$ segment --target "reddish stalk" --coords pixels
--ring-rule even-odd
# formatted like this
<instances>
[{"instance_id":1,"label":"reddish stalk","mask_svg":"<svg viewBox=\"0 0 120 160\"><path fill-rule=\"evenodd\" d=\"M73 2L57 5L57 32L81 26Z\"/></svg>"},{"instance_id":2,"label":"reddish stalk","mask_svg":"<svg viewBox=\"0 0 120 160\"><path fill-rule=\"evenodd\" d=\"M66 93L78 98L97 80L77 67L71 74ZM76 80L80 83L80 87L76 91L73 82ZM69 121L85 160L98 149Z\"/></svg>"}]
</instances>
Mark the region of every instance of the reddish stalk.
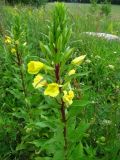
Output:
<instances>
[{"instance_id":1,"label":"reddish stalk","mask_svg":"<svg viewBox=\"0 0 120 160\"><path fill-rule=\"evenodd\" d=\"M67 144L67 126L66 122L65 109L65 104L62 98L61 99L61 110L60 108L61 111L62 121L64 125L63 133L64 137L64 146L65 156L65 160L66 160L66 156ZM57 64L55 66L55 73L56 79L56 83L60 83L60 73L59 75L60 70L60 66L61 65ZM60 94L62 91L60 87L60 89Z\"/></svg>"},{"instance_id":2,"label":"reddish stalk","mask_svg":"<svg viewBox=\"0 0 120 160\"><path fill-rule=\"evenodd\" d=\"M22 83L23 92L26 99L27 94L24 80L24 76L21 66L22 68L22 59L18 51L18 48L16 44L16 49L17 63L18 64L20 71L20 75Z\"/></svg>"}]
</instances>

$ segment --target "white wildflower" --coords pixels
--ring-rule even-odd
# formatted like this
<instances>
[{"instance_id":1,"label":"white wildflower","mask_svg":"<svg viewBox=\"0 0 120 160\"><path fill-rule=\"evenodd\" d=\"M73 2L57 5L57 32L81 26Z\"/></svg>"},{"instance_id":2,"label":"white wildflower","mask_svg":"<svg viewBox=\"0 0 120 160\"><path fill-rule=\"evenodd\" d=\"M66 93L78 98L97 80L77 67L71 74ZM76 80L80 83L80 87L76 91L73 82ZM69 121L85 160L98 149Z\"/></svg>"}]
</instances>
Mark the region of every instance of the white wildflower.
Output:
<instances>
[{"instance_id":1,"label":"white wildflower","mask_svg":"<svg viewBox=\"0 0 120 160\"><path fill-rule=\"evenodd\" d=\"M113 65L108 65L109 68L113 70L115 69L115 66Z\"/></svg>"}]
</instances>

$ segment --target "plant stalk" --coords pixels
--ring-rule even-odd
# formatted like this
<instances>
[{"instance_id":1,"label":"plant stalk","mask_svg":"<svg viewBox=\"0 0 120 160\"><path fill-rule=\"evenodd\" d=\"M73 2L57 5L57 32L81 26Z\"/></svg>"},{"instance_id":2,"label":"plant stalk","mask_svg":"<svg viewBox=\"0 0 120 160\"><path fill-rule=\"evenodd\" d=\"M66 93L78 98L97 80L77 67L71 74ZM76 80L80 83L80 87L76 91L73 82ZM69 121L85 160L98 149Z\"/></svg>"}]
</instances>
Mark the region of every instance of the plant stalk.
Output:
<instances>
[{"instance_id":1,"label":"plant stalk","mask_svg":"<svg viewBox=\"0 0 120 160\"><path fill-rule=\"evenodd\" d=\"M62 118L61 119L64 125L63 131L64 139L64 148L65 160L67 160L66 156L67 146L67 126L66 121L65 108L65 104L62 98L61 99L61 107L60 111L61 109L61 114ZM55 73L56 79L56 83L60 83L60 73L59 75L60 70L60 66L61 65L57 64L55 66ZM62 91L61 88L59 89L61 94Z\"/></svg>"},{"instance_id":2,"label":"plant stalk","mask_svg":"<svg viewBox=\"0 0 120 160\"><path fill-rule=\"evenodd\" d=\"M16 47L16 51L17 59L17 63L19 67L20 71L20 76L21 78L23 91L25 98L27 97L27 93L25 85L24 77L22 69L22 60L20 54L19 55L17 44Z\"/></svg>"}]
</instances>

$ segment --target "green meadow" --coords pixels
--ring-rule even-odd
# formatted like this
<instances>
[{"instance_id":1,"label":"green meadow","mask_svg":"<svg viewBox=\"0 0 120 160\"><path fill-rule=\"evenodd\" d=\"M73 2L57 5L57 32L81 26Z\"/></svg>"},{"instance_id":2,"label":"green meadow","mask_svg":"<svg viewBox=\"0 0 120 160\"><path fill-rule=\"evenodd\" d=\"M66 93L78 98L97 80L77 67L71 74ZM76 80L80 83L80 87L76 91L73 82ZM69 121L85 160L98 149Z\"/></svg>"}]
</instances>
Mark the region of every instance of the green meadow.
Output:
<instances>
[{"instance_id":1,"label":"green meadow","mask_svg":"<svg viewBox=\"0 0 120 160\"><path fill-rule=\"evenodd\" d=\"M65 3L65 7L58 6L55 11L55 3L49 3L42 7L36 8L32 6L17 5L13 6L0 6L0 96L0 160L120 160L120 40L108 40L103 37L91 36L83 32L95 32L111 34L120 37L120 5L106 5L103 10L102 5L70 3ZM39 61L45 64L46 68L40 72L44 78L47 85L54 82L59 84L59 96L56 92L56 96L49 93L46 94L44 87L37 88L34 79L36 73L29 74L28 67L29 61ZM84 55L84 60L77 66L72 65L72 59ZM65 98L68 88L74 92L74 96L71 99L70 94ZM59 78L53 73L57 74L56 66L61 67ZM69 69L76 71L73 75L68 74ZM55 40L54 36L59 36ZM53 94L57 91L53 89ZM64 103L65 107L60 107Z\"/></svg>"}]
</instances>

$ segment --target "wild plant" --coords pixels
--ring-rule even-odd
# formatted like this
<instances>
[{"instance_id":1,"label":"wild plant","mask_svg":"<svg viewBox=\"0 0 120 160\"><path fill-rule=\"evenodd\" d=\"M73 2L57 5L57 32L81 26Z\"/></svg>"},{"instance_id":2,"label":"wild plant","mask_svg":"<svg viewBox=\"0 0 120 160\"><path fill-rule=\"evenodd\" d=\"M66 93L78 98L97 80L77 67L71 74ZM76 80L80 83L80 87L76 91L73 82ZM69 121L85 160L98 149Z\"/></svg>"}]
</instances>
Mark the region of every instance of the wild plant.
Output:
<instances>
[{"instance_id":1,"label":"wild plant","mask_svg":"<svg viewBox=\"0 0 120 160\"><path fill-rule=\"evenodd\" d=\"M80 112L81 99L77 90L78 85L75 85L76 81L75 82L75 77L82 76L78 71L81 67L86 55L79 55L77 58L74 54L74 48L69 47L69 40L71 36L72 32L72 26L68 25L67 12L65 7L63 3L56 3L55 8L53 12L52 19L51 23L49 24L48 31L49 33L47 37L47 44L40 42L41 52L42 50L43 57L41 61L37 61L31 60L28 64L28 73L35 76L32 84L34 88L39 90L37 91L43 94L47 104L54 108L55 114L53 115L57 118L51 123L54 123L54 134L52 138L49 143L47 142L44 147L42 146L40 147L45 149L47 147L48 151L51 150L52 157L56 160L63 159L67 160L67 159L71 160L75 158L77 160L84 155L83 150L82 142L82 138L86 130L88 129L89 125L87 122L83 121L77 117ZM77 151L77 156L76 154Z\"/></svg>"}]
</instances>

